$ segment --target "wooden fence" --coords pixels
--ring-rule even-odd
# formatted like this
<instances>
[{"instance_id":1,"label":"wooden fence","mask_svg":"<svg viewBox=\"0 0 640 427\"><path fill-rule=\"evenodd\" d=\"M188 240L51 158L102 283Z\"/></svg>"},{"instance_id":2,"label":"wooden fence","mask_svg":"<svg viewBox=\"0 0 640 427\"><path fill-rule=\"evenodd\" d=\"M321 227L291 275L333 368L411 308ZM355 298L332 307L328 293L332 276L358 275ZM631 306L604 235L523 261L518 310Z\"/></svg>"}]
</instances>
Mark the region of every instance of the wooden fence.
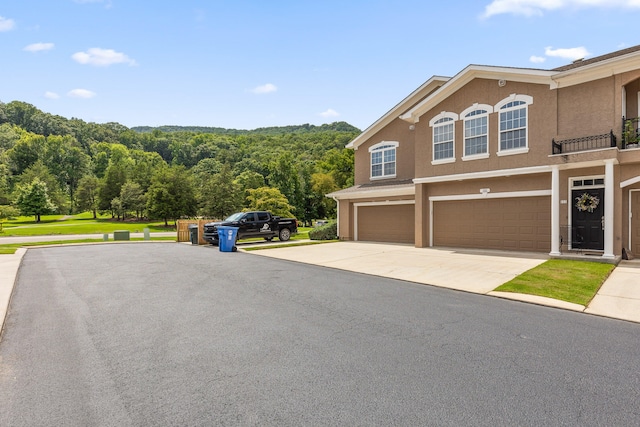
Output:
<instances>
[{"instance_id":1,"label":"wooden fence","mask_svg":"<svg viewBox=\"0 0 640 427\"><path fill-rule=\"evenodd\" d=\"M194 219L195 220L178 220L176 225L177 233L177 242L190 242L191 240L190 236L189 225L196 224L198 225L198 244L202 245L209 244L203 239L204 228L204 224L215 221L211 219L202 219L198 220Z\"/></svg>"}]
</instances>

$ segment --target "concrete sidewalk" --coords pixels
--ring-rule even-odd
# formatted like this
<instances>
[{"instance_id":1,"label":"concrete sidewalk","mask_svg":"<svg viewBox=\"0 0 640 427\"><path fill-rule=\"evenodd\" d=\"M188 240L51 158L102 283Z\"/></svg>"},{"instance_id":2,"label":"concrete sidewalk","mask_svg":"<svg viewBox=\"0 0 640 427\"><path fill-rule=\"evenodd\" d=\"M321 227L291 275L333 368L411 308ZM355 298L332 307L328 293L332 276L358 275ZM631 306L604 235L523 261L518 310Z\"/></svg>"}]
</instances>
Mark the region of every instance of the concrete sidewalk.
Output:
<instances>
[{"instance_id":1,"label":"concrete sidewalk","mask_svg":"<svg viewBox=\"0 0 640 427\"><path fill-rule=\"evenodd\" d=\"M258 255L317 265L384 277L391 278L515 300L636 322L640 322L640 261L622 261L603 285L588 307L544 297L522 294L492 291L497 287L548 259L546 254L417 248L410 246L372 243L340 242L336 243L273 249L251 252Z\"/></svg>"},{"instance_id":2,"label":"concrete sidewalk","mask_svg":"<svg viewBox=\"0 0 640 427\"><path fill-rule=\"evenodd\" d=\"M0 255L0 333L1 333L7 313L15 281L22 258L27 250L23 248L19 248L13 255Z\"/></svg>"}]
</instances>

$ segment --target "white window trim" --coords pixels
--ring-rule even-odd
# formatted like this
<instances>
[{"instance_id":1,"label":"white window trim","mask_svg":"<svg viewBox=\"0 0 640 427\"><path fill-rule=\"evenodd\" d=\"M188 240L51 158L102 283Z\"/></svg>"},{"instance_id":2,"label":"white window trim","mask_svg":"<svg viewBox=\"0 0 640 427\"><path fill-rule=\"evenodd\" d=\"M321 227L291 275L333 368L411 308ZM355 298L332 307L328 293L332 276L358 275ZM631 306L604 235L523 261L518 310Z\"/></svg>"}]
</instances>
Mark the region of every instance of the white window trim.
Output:
<instances>
[{"instance_id":1,"label":"white window trim","mask_svg":"<svg viewBox=\"0 0 640 427\"><path fill-rule=\"evenodd\" d=\"M529 141L528 135L529 131L529 106L533 104L533 97L528 95L518 94L511 94L510 96L500 101L494 106L494 110L498 115L498 151L496 154L499 156L522 154L530 152L528 143ZM526 135L525 133L526 146L513 149L508 149L502 150L500 138L501 133L500 128L500 109L505 105L514 101L523 101L526 105L527 110L526 119ZM513 108L523 108L519 106Z\"/></svg>"},{"instance_id":2,"label":"white window trim","mask_svg":"<svg viewBox=\"0 0 640 427\"><path fill-rule=\"evenodd\" d=\"M489 125L489 115L494 112L494 107L490 105L486 104L482 104L474 103L474 104L461 112L460 115L461 120L463 120L463 144L462 151L463 149L462 161L468 161L481 159L485 159L489 157L490 128ZM478 154L467 155L465 149L466 144L465 125L466 120L480 117L485 115L487 118L487 152ZM471 118L467 119L466 115L477 110L486 110L488 113L482 115L474 116Z\"/></svg>"},{"instance_id":3,"label":"white window trim","mask_svg":"<svg viewBox=\"0 0 640 427\"><path fill-rule=\"evenodd\" d=\"M396 178L397 174L397 149L399 145L399 141L382 141L368 148L369 154L369 161L370 165L369 169L370 173L370 180L376 180ZM384 175L384 152L387 149L382 150L383 156L382 169L383 175L374 177L372 174L372 169L373 165L371 161L371 153L379 148L385 146L391 146L395 151L395 160L394 160L396 173L388 175Z\"/></svg>"},{"instance_id":4,"label":"white window trim","mask_svg":"<svg viewBox=\"0 0 640 427\"><path fill-rule=\"evenodd\" d=\"M435 165L451 163L455 162L456 158L455 149L456 142L455 135L455 131L456 123L459 119L459 115L455 113L451 112L446 112L444 111L434 117L429 121L429 125L432 129L432 137L431 141L432 153L432 159L431 164ZM437 121L444 118L448 118L453 120L453 138L452 136L453 144L453 153L452 157L443 159L435 160L434 139L434 135L433 128L436 124ZM440 126L441 124L436 125Z\"/></svg>"}]
</instances>

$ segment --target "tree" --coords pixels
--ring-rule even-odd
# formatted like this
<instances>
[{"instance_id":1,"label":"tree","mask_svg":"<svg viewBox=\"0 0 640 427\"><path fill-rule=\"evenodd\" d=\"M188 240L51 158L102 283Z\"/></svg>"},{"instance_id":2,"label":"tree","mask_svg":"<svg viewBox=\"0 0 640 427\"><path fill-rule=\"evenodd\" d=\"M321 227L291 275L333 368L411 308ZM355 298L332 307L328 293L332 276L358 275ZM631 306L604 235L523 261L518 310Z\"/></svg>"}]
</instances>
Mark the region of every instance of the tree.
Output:
<instances>
[{"instance_id":1,"label":"tree","mask_svg":"<svg viewBox=\"0 0 640 427\"><path fill-rule=\"evenodd\" d=\"M7 150L7 154L10 167L14 175L19 175L43 157L46 140L44 136L27 133L25 132L11 149Z\"/></svg>"},{"instance_id":2,"label":"tree","mask_svg":"<svg viewBox=\"0 0 640 427\"><path fill-rule=\"evenodd\" d=\"M159 170L152 179L152 183L147 194L147 207L150 217L164 219L165 226L168 226L168 219L173 219L174 221L182 216L192 216L196 214L197 200L196 202L194 187L191 176L183 166L172 166Z\"/></svg>"},{"instance_id":3,"label":"tree","mask_svg":"<svg viewBox=\"0 0 640 427\"><path fill-rule=\"evenodd\" d=\"M47 188L47 194L53 205L57 206L58 211L63 211L67 205L67 199L59 184L58 179L51 173L49 169L42 160L38 160L21 174L21 175L16 178L18 183L24 185L32 182L37 179L45 183Z\"/></svg>"},{"instance_id":4,"label":"tree","mask_svg":"<svg viewBox=\"0 0 640 427\"><path fill-rule=\"evenodd\" d=\"M334 180L332 175L325 173L316 173L312 175L312 199L316 214L316 218L334 218L336 214L336 202L325 195L339 189Z\"/></svg>"},{"instance_id":5,"label":"tree","mask_svg":"<svg viewBox=\"0 0 640 427\"><path fill-rule=\"evenodd\" d=\"M248 190L263 187L265 186L264 176L254 171L247 170L237 175L234 182L239 185L240 190L244 192L244 206L248 208L248 202L247 198L249 194Z\"/></svg>"},{"instance_id":6,"label":"tree","mask_svg":"<svg viewBox=\"0 0 640 427\"><path fill-rule=\"evenodd\" d=\"M20 214L19 210L12 206L8 205L0 205L0 233L2 230L2 222L4 219L16 217Z\"/></svg>"},{"instance_id":7,"label":"tree","mask_svg":"<svg viewBox=\"0 0 640 427\"><path fill-rule=\"evenodd\" d=\"M248 198L249 202L249 206L248 210L256 210L269 211L274 215L288 218L293 216L292 211L293 207L289 203L287 199L277 188L265 187L261 187L261 188L248 190L249 194Z\"/></svg>"},{"instance_id":8,"label":"tree","mask_svg":"<svg viewBox=\"0 0 640 427\"><path fill-rule=\"evenodd\" d=\"M286 198L288 202L297 213L304 212L304 197L301 186L298 170L291 152L288 151L281 154L276 161L269 165L270 173L268 179L269 185L277 188Z\"/></svg>"},{"instance_id":9,"label":"tree","mask_svg":"<svg viewBox=\"0 0 640 427\"><path fill-rule=\"evenodd\" d=\"M90 210L93 214L93 218L97 219L98 199L99 181L97 177L91 175L87 175L80 179L78 186L77 195L78 208L82 210Z\"/></svg>"},{"instance_id":10,"label":"tree","mask_svg":"<svg viewBox=\"0 0 640 427\"><path fill-rule=\"evenodd\" d=\"M127 213L133 211L136 213L136 217L140 218L145 208L146 202L145 195L140 185L134 182L128 181L122 186L120 195L118 199L122 210L122 219L124 220Z\"/></svg>"},{"instance_id":11,"label":"tree","mask_svg":"<svg viewBox=\"0 0 640 427\"><path fill-rule=\"evenodd\" d=\"M205 216L222 219L235 212L239 211L243 205L243 195L240 186L234 181L230 166L225 164L219 173L214 175L205 181L201 187L199 192L200 208L201 213Z\"/></svg>"},{"instance_id":12,"label":"tree","mask_svg":"<svg viewBox=\"0 0 640 427\"><path fill-rule=\"evenodd\" d=\"M56 207L49 198L47 191L47 185L42 181L36 178L32 183L18 187L18 196L16 201L16 205L23 216L34 215L36 222L41 222L41 215L50 214L55 212Z\"/></svg>"},{"instance_id":13,"label":"tree","mask_svg":"<svg viewBox=\"0 0 640 427\"><path fill-rule=\"evenodd\" d=\"M102 180L98 195L99 209L104 210L111 210L111 202L114 198L119 196L122 187L127 180L127 170L124 165L118 164L108 166L104 179Z\"/></svg>"},{"instance_id":14,"label":"tree","mask_svg":"<svg viewBox=\"0 0 640 427\"><path fill-rule=\"evenodd\" d=\"M319 169L323 172L331 174L333 176L335 184L341 189L353 186L354 180L354 150L344 148L342 149L332 149L325 153L322 159L318 164Z\"/></svg>"},{"instance_id":15,"label":"tree","mask_svg":"<svg viewBox=\"0 0 640 427\"><path fill-rule=\"evenodd\" d=\"M77 189L80 178L88 171L90 161L90 157L79 148L77 140L71 136L60 136L52 135L47 138L43 158L52 173L58 178L59 186L68 192L69 199L70 213L73 212L76 206L75 193Z\"/></svg>"}]
</instances>

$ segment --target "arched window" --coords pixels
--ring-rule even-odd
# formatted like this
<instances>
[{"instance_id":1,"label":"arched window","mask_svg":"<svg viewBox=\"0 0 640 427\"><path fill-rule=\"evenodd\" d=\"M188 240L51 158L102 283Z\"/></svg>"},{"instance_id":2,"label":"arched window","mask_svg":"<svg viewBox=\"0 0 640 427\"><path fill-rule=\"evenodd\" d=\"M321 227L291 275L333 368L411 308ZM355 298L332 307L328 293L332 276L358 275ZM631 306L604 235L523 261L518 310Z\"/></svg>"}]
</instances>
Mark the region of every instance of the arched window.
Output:
<instances>
[{"instance_id":1,"label":"arched window","mask_svg":"<svg viewBox=\"0 0 640 427\"><path fill-rule=\"evenodd\" d=\"M464 150L463 159L484 158L488 156L488 141L489 137L488 120L489 114L493 112L493 107L488 105L483 105L475 104L464 111L460 114L464 121Z\"/></svg>"},{"instance_id":2,"label":"arched window","mask_svg":"<svg viewBox=\"0 0 640 427\"><path fill-rule=\"evenodd\" d=\"M442 112L431 120L429 123L432 128L433 154L432 163L446 163L455 160L455 121L458 120L458 115L454 113Z\"/></svg>"},{"instance_id":3,"label":"arched window","mask_svg":"<svg viewBox=\"0 0 640 427\"><path fill-rule=\"evenodd\" d=\"M514 94L495 105L495 109L499 114L499 150L498 154L508 154L524 152L528 152L528 105L533 104L533 97L526 95L516 95Z\"/></svg>"},{"instance_id":4,"label":"arched window","mask_svg":"<svg viewBox=\"0 0 640 427\"><path fill-rule=\"evenodd\" d=\"M392 178L396 176L396 149L399 144L397 141L383 141L369 148L371 169L370 168L371 178L372 179Z\"/></svg>"}]
</instances>

